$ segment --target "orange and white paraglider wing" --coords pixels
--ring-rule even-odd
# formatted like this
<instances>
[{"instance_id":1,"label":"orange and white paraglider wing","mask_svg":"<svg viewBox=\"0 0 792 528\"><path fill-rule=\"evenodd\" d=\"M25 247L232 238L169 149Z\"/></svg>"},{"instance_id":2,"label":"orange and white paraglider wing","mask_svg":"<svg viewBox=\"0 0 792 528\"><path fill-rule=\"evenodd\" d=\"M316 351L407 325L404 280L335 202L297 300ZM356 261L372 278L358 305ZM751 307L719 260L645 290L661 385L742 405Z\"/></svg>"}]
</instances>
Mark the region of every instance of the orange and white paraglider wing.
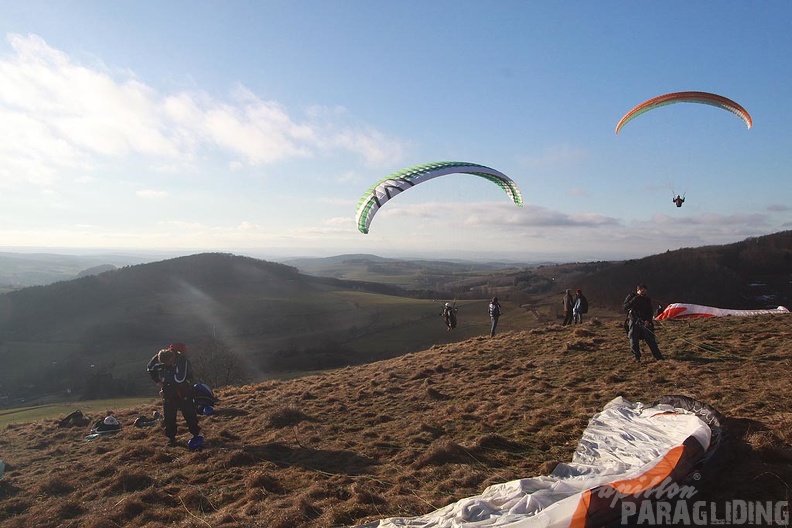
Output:
<instances>
[{"instance_id":1,"label":"orange and white paraglider wing","mask_svg":"<svg viewBox=\"0 0 792 528\"><path fill-rule=\"evenodd\" d=\"M745 108L736 102L723 96L707 92L691 91L675 92L661 95L650 99L641 103L633 108L623 116L616 126L615 133L618 135L623 126L633 119L648 111L664 106L677 103L694 103L711 105L731 112L740 117L749 129L752 127L752 118Z\"/></svg>"}]
</instances>

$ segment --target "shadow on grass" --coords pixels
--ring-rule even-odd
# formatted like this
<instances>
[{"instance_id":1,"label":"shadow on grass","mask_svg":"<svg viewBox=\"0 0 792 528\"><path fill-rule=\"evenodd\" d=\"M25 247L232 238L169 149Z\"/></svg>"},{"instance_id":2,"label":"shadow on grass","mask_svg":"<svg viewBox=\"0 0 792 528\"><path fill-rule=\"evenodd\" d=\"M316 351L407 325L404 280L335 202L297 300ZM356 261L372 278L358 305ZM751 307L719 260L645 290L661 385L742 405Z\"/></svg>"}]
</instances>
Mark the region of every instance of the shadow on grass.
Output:
<instances>
[{"instance_id":1,"label":"shadow on grass","mask_svg":"<svg viewBox=\"0 0 792 528\"><path fill-rule=\"evenodd\" d=\"M242 448L243 452L257 461L268 461L280 467L297 466L318 471L336 474L351 475L357 475L365 473L369 468L379 463L375 460L350 451L328 450L322 450L303 447L291 447L278 443L270 443L261 445L249 445Z\"/></svg>"}]
</instances>

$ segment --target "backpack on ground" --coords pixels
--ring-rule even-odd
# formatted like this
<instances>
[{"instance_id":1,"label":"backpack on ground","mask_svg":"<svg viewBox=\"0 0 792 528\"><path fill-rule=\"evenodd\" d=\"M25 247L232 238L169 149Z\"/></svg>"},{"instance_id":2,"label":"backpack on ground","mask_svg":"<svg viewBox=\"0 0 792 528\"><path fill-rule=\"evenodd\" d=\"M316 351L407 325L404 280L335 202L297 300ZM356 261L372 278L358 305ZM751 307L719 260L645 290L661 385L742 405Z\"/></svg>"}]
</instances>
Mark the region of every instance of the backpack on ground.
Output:
<instances>
[{"instance_id":1,"label":"backpack on ground","mask_svg":"<svg viewBox=\"0 0 792 528\"><path fill-rule=\"evenodd\" d=\"M218 398L214 395L212 390L206 384L200 383L196 383L193 387L193 401L196 406L196 412L200 415L210 415L214 413L214 407L218 401Z\"/></svg>"}]
</instances>

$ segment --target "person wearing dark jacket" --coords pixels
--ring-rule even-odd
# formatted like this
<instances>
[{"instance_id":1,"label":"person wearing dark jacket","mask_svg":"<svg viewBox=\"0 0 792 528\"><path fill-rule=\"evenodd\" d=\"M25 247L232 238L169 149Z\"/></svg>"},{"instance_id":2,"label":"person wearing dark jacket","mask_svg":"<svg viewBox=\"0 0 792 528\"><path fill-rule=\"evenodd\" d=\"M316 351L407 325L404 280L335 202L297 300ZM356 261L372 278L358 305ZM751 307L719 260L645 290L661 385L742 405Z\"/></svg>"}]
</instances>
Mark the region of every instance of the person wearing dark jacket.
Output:
<instances>
[{"instance_id":1,"label":"person wearing dark jacket","mask_svg":"<svg viewBox=\"0 0 792 528\"><path fill-rule=\"evenodd\" d=\"M457 318L456 316L457 308L450 303L446 302L444 305L442 313L440 314L443 318L447 327L448 332L449 331L455 328L457 324Z\"/></svg>"},{"instance_id":2,"label":"person wearing dark jacket","mask_svg":"<svg viewBox=\"0 0 792 528\"><path fill-rule=\"evenodd\" d=\"M630 342L632 352L637 362L641 360L640 340L644 340L647 344L652 354L656 360L663 360L664 358L659 349L654 331L653 316L653 306L651 298L648 295L648 288L644 283L637 286L636 292L631 292L625 299L623 306L624 310L628 312L628 338Z\"/></svg>"},{"instance_id":3,"label":"person wearing dark jacket","mask_svg":"<svg viewBox=\"0 0 792 528\"><path fill-rule=\"evenodd\" d=\"M177 411L181 411L190 432L194 438L201 434L192 394L191 368L186 354L174 349L179 347L169 347L158 352L148 363L147 370L153 380L160 388L160 392L163 402L163 414L165 433L169 440L167 445L172 446L176 445L177 423Z\"/></svg>"},{"instance_id":4,"label":"person wearing dark jacket","mask_svg":"<svg viewBox=\"0 0 792 528\"><path fill-rule=\"evenodd\" d=\"M493 337L495 333L498 323L499 318L502 312L498 297L494 296L488 306L488 313L491 319L491 327L490 336Z\"/></svg>"}]
</instances>

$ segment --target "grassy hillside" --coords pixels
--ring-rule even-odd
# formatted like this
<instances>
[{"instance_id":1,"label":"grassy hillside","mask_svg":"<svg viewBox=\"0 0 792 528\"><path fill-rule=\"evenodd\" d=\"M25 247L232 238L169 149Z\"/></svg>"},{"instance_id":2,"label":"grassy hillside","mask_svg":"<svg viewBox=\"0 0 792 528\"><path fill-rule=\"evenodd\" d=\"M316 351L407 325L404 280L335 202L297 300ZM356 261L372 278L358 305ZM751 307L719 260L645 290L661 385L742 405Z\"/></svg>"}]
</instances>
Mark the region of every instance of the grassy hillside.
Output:
<instances>
[{"instance_id":1,"label":"grassy hillside","mask_svg":"<svg viewBox=\"0 0 792 528\"><path fill-rule=\"evenodd\" d=\"M566 288L582 288L590 301L593 316L618 318L622 299L640 282L648 282L655 303L688 302L731 308L751 308L789 305L792 297L792 230L728 245L679 250L625 262L572 263L523 268L455 262L402 261L365 255L348 255L327 259L300 260L300 265L323 277L303 274L291 266L226 254L203 254L128 267L96 275L0 295L0 354L5 368L0 373L0 399L16 399L68 393L94 398L118 394L135 395L145 392L148 383L141 365L162 346L173 341L200 343L215 340L238 358L246 379L255 380L378 360L487 333L486 301L494 295L500 296L505 308L504 329L529 329L556 321L561 315L561 295ZM442 300L457 300L461 325L454 332L446 333L438 316Z\"/></svg>"},{"instance_id":2,"label":"grassy hillside","mask_svg":"<svg viewBox=\"0 0 792 528\"><path fill-rule=\"evenodd\" d=\"M488 325L485 299L460 302L460 327L452 334L446 332L439 316L441 304L426 291L413 293L388 285L306 276L285 265L225 254L203 254L136 266L46 286L28 288L0 296L0 354L5 368L0 373L0 393L12 401L59 394L85 395L90 388L93 398L116 394L139 395L149 387L143 365L159 349L174 341L194 343L211 338L223 342L245 365L249 379L262 379L294 372L317 370L391 357L430 346L485 333ZM507 325L529 316L514 305L503 322Z\"/></svg>"},{"instance_id":3,"label":"grassy hillside","mask_svg":"<svg viewBox=\"0 0 792 528\"><path fill-rule=\"evenodd\" d=\"M208 448L194 454L181 447L167 449L162 431L130 426L138 415L151 415L157 404L113 408L124 427L116 436L85 443L86 428L56 428L57 417L6 426L0 436L0 455L7 467L0 484L0 517L4 528L140 526L315 528L349 525L375 518L418 515L482 491L487 485L549 473L558 461L569 461L588 419L616 396L649 403L663 394L684 394L708 403L725 415L725 439L712 463L703 468L696 501L790 501L792 476L792 354L789 315L666 322L657 327L658 340L669 361L631 362L625 335L618 322L589 321L574 328L551 323L527 331L508 331L493 338L478 336L362 366L350 367L287 381L272 381L220 390L216 415L200 418ZM180 441L189 437L180 420Z\"/></svg>"}]
</instances>

